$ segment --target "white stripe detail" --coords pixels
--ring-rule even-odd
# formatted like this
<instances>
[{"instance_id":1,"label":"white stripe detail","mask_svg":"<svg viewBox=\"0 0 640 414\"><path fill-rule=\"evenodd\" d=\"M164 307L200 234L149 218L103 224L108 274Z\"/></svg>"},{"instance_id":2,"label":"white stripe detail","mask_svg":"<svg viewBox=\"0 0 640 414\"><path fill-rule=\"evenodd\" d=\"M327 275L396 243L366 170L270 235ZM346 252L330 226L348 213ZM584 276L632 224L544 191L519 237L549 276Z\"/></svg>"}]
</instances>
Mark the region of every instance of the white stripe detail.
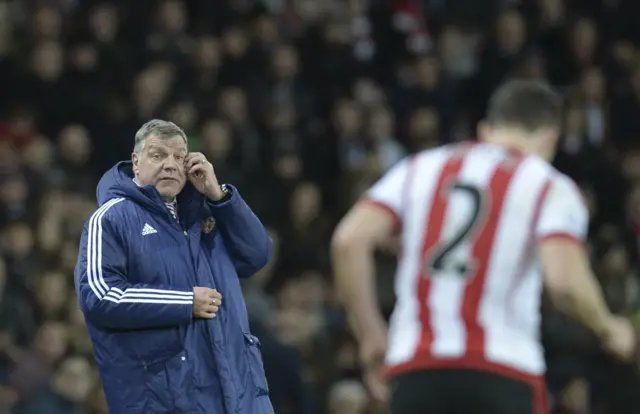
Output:
<instances>
[{"instance_id":1,"label":"white stripe detail","mask_svg":"<svg viewBox=\"0 0 640 414\"><path fill-rule=\"evenodd\" d=\"M109 296L105 296L102 300L107 300L113 302L117 304L122 303L142 303L165 304L165 305L172 304L180 304L184 305L191 304L194 302L191 300L177 300L155 299L142 299L138 298L134 299L125 299L127 298L119 299L115 299Z\"/></svg>"},{"instance_id":2,"label":"white stripe detail","mask_svg":"<svg viewBox=\"0 0 640 414\"><path fill-rule=\"evenodd\" d=\"M181 300L192 300L193 296L164 295L157 294L135 293L125 293L121 295L110 291L105 296L109 296L116 299L133 298L155 298L160 299Z\"/></svg>"},{"instance_id":3,"label":"white stripe detail","mask_svg":"<svg viewBox=\"0 0 640 414\"><path fill-rule=\"evenodd\" d=\"M101 206L91 217L88 224L87 247L87 276L90 287L94 293L98 298L102 298L108 289L104 283L105 288L101 285L97 283L96 276L98 269L96 266L96 253L95 248L96 242L100 244L99 251L100 261L101 263L101 237L96 240L96 229L99 222L100 232L102 228L101 223L101 218L111 206L116 204L124 200L123 198L119 198L110 200Z\"/></svg>"},{"instance_id":4,"label":"white stripe detail","mask_svg":"<svg viewBox=\"0 0 640 414\"><path fill-rule=\"evenodd\" d=\"M88 226L87 245L87 277L90 288L100 300L107 300L116 303L146 303L169 304L193 304L193 292L175 291L162 289L146 288L131 288L123 290L116 287L110 288L104 279L102 271L102 218L110 208L124 200L124 198L117 198L108 201L95 212L90 218Z\"/></svg>"}]
</instances>

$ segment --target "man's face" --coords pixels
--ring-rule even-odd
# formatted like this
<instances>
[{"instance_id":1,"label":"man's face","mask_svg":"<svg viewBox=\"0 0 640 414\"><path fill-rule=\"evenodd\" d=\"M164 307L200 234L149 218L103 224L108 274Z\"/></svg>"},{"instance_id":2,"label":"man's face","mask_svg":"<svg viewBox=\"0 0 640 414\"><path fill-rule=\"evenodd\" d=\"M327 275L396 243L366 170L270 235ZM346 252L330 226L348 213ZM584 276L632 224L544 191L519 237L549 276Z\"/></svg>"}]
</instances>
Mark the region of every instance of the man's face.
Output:
<instances>
[{"instance_id":1,"label":"man's face","mask_svg":"<svg viewBox=\"0 0 640 414\"><path fill-rule=\"evenodd\" d=\"M168 201L174 199L184 186L186 181L184 162L187 152L187 146L182 137L176 136L169 138L160 138L151 136L146 139L144 149L141 154L132 153L132 158L136 181L140 186L153 185L158 191L162 198Z\"/></svg>"}]
</instances>

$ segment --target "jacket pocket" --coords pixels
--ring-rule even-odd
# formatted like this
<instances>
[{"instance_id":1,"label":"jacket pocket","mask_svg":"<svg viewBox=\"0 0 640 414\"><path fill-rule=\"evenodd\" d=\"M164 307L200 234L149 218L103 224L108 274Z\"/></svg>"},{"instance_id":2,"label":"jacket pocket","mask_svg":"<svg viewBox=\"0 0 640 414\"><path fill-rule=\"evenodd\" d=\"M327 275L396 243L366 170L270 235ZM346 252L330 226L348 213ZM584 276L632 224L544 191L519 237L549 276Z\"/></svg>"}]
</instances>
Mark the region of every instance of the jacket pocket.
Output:
<instances>
[{"instance_id":1,"label":"jacket pocket","mask_svg":"<svg viewBox=\"0 0 640 414\"><path fill-rule=\"evenodd\" d=\"M246 353L247 363L251 378L256 390L256 396L264 396L269 394L269 390L266 377L261 352L261 344L258 338L249 333L244 333L244 337L246 345Z\"/></svg>"},{"instance_id":2,"label":"jacket pocket","mask_svg":"<svg viewBox=\"0 0 640 414\"><path fill-rule=\"evenodd\" d=\"M120 390L120 394L132 393L128 396L126 409L130 410L137 409L139 413L168 414L190 411L193 407L192 396L193 383L191 378L189 365L185 353L181 352L164 361L147 365L138 370L135 378L128 377L131 385Z\"/></svg>"},{"instance_id":3,"label":"jacket pocket","mask_svg":"<svg viewBox=\"0 0 640 414\"><path fill-rule=\"evenodd\" d=\"M133 331L128 331L120 333L120 342L130 358L136 361L140 366L156 364L167 360L181 351L183 346L182 336L178 328L158 328Z\"/></svg>"}]
</instances>

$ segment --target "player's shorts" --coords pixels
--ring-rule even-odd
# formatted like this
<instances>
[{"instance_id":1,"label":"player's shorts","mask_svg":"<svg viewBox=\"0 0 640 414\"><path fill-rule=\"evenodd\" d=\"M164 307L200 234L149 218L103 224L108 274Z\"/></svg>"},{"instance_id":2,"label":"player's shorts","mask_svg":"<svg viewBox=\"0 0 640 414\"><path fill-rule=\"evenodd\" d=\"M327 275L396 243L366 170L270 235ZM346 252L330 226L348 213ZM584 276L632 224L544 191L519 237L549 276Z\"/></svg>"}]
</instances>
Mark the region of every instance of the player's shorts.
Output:
<instances>
[{"instance_id":1,"label":"player's shorts","mask_svg":"<svg viewBox=\"0 0 640 414\"><path fill-rule=\"evenodd\" d=\"M433 369L399 375L391 379L391 414L549 414L546 402L546 391L540 387L533 388L530 384L487 372L467 370L443 369L439 370Z\"/></svg>"}]
</instances>

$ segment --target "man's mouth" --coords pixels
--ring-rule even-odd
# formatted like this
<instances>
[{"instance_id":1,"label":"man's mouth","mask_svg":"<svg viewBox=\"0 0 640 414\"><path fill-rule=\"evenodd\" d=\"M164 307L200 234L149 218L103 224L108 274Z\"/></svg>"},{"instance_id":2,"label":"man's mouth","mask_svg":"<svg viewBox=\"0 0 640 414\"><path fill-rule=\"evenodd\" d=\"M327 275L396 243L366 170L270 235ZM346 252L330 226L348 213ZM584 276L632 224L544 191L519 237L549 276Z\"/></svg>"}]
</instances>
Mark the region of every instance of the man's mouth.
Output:
<instances>
[{"instance_id":1,"label":"man's mouth","mask_svg":"<svg viewBox=\"0 0 640 414\"><path fill-rule=\"evenodd\" d=\"M160 181L171 181L178 182L178 180L174 178L168 177L164 177L166 178L161 178Z\"/></svg>"}]
</instances>

